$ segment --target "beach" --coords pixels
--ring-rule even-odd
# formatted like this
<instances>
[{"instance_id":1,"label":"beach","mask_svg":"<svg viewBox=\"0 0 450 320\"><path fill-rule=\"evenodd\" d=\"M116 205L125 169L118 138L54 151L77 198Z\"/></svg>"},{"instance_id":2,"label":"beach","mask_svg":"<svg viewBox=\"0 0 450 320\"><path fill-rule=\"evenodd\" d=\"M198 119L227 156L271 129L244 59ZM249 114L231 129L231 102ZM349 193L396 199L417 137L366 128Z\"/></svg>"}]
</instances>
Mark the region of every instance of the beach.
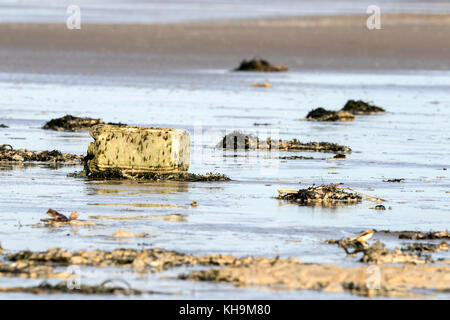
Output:
<instances>
[{"instance_id":1,"label":"beach","mask_svg":"<svg viewBox=\"0 0 450 320\"><path fill-rule=\"evenodd\" d=\"M450 156L449 152L450 96L450 15L393 13L382 15L381 30L367 30L365 15L262 17L247 19L142 24L114 23L86 23L78 30L68 30L64 23L0 23L0 123L9 127L0 129L0 143L32 150L53 150L84 155L92 138L88 132L43 131L42 126L51 119L70 114L139 126L186 129L191 135L191 172L203 174L213 172L227 175L232 181L205 182L151 181L96 181L73 175L84 167L80 164L62 165L11 163L0 163L0 244L7 255L23 250L42 251L57 247L69 251L161 248L195 256L218 254L282 259L295 258L305 264L316 264L327 269L354 268L362 278L368 265L327 240L354 237L366 230L376 230L371 242L382 241L389 250L414 243L383 231L445 231L449 228ZM182 275L212 267L185 264L157 272L140 273L132 268L125 269L112 263L106 267L90 264L82 265L82 284L98 285L100 281L116 277L125 280L132 288L159 292L125 297L151 299L346 299L380 297L449 299L448 276L433 279L433 288L418 292L376 291L322 290L302 284L287 290L273 290L270 280L261 287L255 287L250 274L242 283L206 281ZM305 159L282 159L294 153L288 152L223 151L215 147L222 137L235 130L253 133L263 138L270 136L286 140L325 141L348 146L352 150L343 161L332 159L334 155L316 152L299 152ZM297 190L316 185L340 184L384 200L385 211L373 210L378 203L368 199L356 204L335 207L305 206L276 199L279 190ZM386 109L386 114L358 115L350 122L317 122L304 119L313 108L341 109L349 99L369 101ZM255 57L288 66L289 72L232 72L242 60ZM42 221L49 207L64 213L79 212L81 220L90 220L94 225L46 225ZM106 298L102 294L85 295L75 292L36 296L31 293L0 293L2 299L39 298L43 299ZM420 267L437 277L448 268L449 250L432 252L433 262ZM41 283L41 278L1 277L3 287L33 286ZM389 280L389 272L396 275L401 264L381 267L383 278ZM120 229L140 236L120 238L114 236ZM437 246L445 239L436 239L426 241ZM266 81L271 87L252 86ZM422 273L413 264L411 274ZM402 178L401 183L386 182Z\"/></svg>"}]
</instances>

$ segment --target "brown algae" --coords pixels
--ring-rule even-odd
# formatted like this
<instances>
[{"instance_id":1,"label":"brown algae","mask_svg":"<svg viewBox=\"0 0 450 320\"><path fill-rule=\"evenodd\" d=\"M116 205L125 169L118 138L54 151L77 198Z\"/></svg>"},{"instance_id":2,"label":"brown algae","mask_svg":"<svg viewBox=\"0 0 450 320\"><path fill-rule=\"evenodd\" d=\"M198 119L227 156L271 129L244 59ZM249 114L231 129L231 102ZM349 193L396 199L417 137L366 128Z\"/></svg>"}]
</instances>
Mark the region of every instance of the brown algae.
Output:
<instances>
[{"instance_id":1,"label":"brown algae","mask_svg":"<svg viewBox=\"0 0 450 320\"><path fill-rule=\"evenodd\" d=\"M92 128L93 126L101 124L105 124L103 120L99 119L95 119L87 117L77 117L70 115L66 115L60 118L56 118L49 121L43 126L43 129L61 131L68 131L73 132L82 131L86 131ZM124 124L120 123L107 123L110 125L124 126Z\"/></svg>"},{"instance_id":2,"label":"brown algae","mask_svg":"<svg viewBox=\"0 0 450 320\"><path fill-rule=\"evenodd\" d=\"M352 113L354 115L370 115L378 113L384 113L386 112L383 108L373 105L370 104L361 100L348 100L344 107L340 110Z\"/></svg>"},{"instance_id":3,"label":"brown algae","mask_svg":"<svg viewBox=\"0 0 450 320\"><path fill-rule=\"evenodd\" d=\"M65 163L82 162L83 156L79 155L75 155L67 153L62 153L56 150L50 151L32 151L25 149L14 149L10 144L0 145L0 162L12 162L16 163L29 162L40 162Z\"/></svg>"},{"instance_id":4,"label":"brown algae","mask_svg":"<svg viewBox=\"0 0 450 320\"><path fill-rule=\"evenodd\" d=\"M355 119L354 115L372 115L378 113L385 113L386 111L382 108L368 103L361 100L348 100L344 107L340 110L336 111L331 110L327 110L323 108L317 108L312 110L307 114L306 119L312 121L351 121Z\"/></svg>"},{"instance_id":5,"label":"brown algae","mask_svg":"<svg viewBox=\"0 0 450 320\"><path fill-rule=\"evenodd\" d=\"M322 142L314 142L302 143L296 139L286 140L272 140L269 136L266 140L262 140L252 134L248 134L237 131L231 133L224 136L216 146L216 148L222 149L243 150L265 150L272 151L270 150L297 152L314 152L337 153L351 153L351 148L334 143Z\"/></svg>"},{"instance_id":6,"label":"brown algae","mask_svg":"<svg viewBox=\"0 0 450 320\"><path fill-rule=\"evenodd\" d=\"M179 277L185 280L217 282L227 282L239 287L246 287L265 288L277 290L314 290L328 292L348 292L365 297L378 296L389 296L406 297L414 295L414 289L427 289L437 292L445 292L449 290L450 265L438 266L418 265L394 266L383 265L379 267L380 281L371 283L369 269L366 267L358 267L344 268L339 266L331 265L303 264L300 260L291 258L285 259L274 258L274 259L266 258L262 259L255 259L244 265L228 265L222 268L215 268L183 274Z\"/></svg>"},{"instance_id":7,"label":"brown algae","mask_svg":"<svg viewBox=\"0 0 450 320\"><path fill-rule=\"evenodd\" d=\"M311 110L308 114L307 113L306 119L310 121L352 121L355 119L354 115L349 112L345 111L333 111L327 110L323 108L319 108Z\"/></svg>"},{"instance_id":8,"label":"brown algae","mask_svg":"<svg viewBox=\"0 0 450 320\"><path fill-rule=\"evenodd\" d=\"M317 186L319 187L313 186L306 189L292 190L280 190L277 199L290 201L298 203L299 205L314 206L334 206L344 204L355 204L362 201L362 196L355 193L351 193L343 190L344 189L337 184L330 184L332 185Z\"/></svg>"},{"instance_id":9,"label":"brown algae","mask_svg":"<svg viewBox=\"0 0 450 320\"><path fill-rule=\"evenodd\" d=\"M124 173L121 169L109 169L104 171L96 173L90 172L86 174L86 171L82 172L78 172L73 174L74 177L86 177L92 180L127 180L152 181L156 182L167 181L190 182L207 182L228 181L232 180L229 177L223 174L215 173L212 172L204 174L197 174L186 172L182 173L168 174L146 173L134 174L132 175Z\"/></svg>"},{"instance_id":10,"label":"brown algae","mask_svg":"<svg viewBox=\"0 0 450 320\"><path fill-rule=\"evenodd\" d=\"M279 72L288 71L288 67L287 67L283 65L273 65L268 62L268 61L261 59L257 59L255 58L248 61L247 60L243 60L240 65L240 66L233 70L236 71L242 71L263 72Z\"/></svg>"}]
</instances>

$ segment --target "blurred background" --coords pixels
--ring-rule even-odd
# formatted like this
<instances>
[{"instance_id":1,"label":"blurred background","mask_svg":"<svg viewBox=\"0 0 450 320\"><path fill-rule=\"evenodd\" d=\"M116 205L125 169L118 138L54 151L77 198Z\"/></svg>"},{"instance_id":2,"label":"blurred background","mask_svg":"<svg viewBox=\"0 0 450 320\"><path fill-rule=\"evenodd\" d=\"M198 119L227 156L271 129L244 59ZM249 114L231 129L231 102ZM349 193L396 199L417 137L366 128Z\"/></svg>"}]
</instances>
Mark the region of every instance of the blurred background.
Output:
<instances>
[{"instance_id":1,"label":"blurred background","mask_svg":"<svg viewBox=\"0 0 450 320\"><path fill-rule=\"evenodd\" d=\"M238 0L171 0L165 1L145 0L0 0L0 22L63 22L67 19L66 8L70 5L78 5L82 10L82 21L93 23L151 23L201 21L210 20L292 16L315 15L341 15L346 14L357 15L366 14L366 10L369 5L376 5L380 7L383 13L417 13L448 14L450 10L450 1L436 0L339 0L335 1L327 0L246 0L242 1Z\"/></svg>"}]
</instances>

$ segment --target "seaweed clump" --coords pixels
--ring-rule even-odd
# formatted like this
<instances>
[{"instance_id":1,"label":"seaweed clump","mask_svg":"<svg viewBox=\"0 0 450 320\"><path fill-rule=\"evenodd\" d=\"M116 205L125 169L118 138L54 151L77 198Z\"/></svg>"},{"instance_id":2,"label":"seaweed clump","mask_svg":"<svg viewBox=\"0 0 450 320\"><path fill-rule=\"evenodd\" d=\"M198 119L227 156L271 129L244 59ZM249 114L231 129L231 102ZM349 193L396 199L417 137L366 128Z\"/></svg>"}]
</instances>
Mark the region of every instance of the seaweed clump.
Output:
<instances>
[{"instance_id":1,"label":"seaweed clump","mask_svg":"<svg viewBox=\"0 0 450 320\"><path fill-rule=\"evenodd\" d=\"M383 182L396 183L402 183L406 180L403 178L397 178L393 179L389 179L383 180Z\"/></svg>"},{"instance_id":2,"label":"seaweed clump","mask_svg":"<svg viewBox=\"0 0 450 320\"><path fill-rule=\"evenodd\" d=\"M333 206L341 204L354 204L362 201L362 197L355 193L346 192L336 184L332 184L318 187L313 186L306 189L301 189L297 191L285 190L279 190L279 194L278 199L296 202L300 205L315 206Z\"/></svg>"},{"instance_id":3,"label":"seaweed clump","mask_svg":"<svg viewBox=\"0 0 450 320\"><path fill-rule=\"evenodd\" d=\"M258 59L254 58L254 59L247 61L248 60L243 60L240 65L240 66L233 70L236 71L246 71L267 72L279 72L288 71L288 67L283 65L272 65L267 61L262 59Z\"/></svg>"},{"instance_id":4,"label":"seaweed clump","mask_svg":"<svg viewBox=\"0 0 450 320\"><path fill-rule=\"evenodd\" d=\"M83 156L79 155L75 155L67 153L62 153L56 150L50 151L32 151L25 149L14 149L11 145L5 144L0 146L0 161L5 162L81 162Z\"/></svg>"},{"instance_id":5,"label":"seaweed clump","mask_svg":"<svg viewBox=\"0 0 450 320\"><path fill-rule=\"evenodd\" d=\"M367 243L361 242L352 242L345 239L338 242L339 246L343 248L348 255L354 255L362 251L363 255L359 262L370 264L384 264L388 263L401 264L405 264L409 263L414 264L422 264L433 261L430 255L422 255L420 250L418 254L413 252L419 251L411 248L406 248L402 249L396 248L393 250L388 250L382 242L378 241L369 246ZM353 248L353 252L348 251L349 248Z\"/></svg>"},{"instance_id":6,"label":"seaweed clump","mask_svg":"<svg viewBox=\"0 0 450 320\"><path fill-rule=\"evenodd\" d=\"M295 152L313 152L336 153L351 153L351 149L348 147L334 143L324 142L313 142L303 143L296 139L286 140L272 140L270 137L264 140L259 139L258 137L252 134L247 134L239 131L235 131L223 137L215 147L220 149L243 150L266 150L270 151L273 150Z\"/></svg>"},{"instance_id":7,"label":"seaweed clump","mask_svg":"<svg viewBox=\"0 0 450 320\"><path fill-rule=\"evenodd\" d=\"M251 260L260 258L246 257L240 258L230 255L216 254L212 254L201 256L197 256L156 248L142 250L130 249L116 249L112 251L94 250L83 250L71 252L63 250L59 248L53 248L43 252L34 252L26 250L6 255L6 261L14 263L6 265L16 267L21 265L28 266L49 268L46 272L52 271L54 267L61 266L74 265L73 264L86 266L103 267L118 266L136 269L141 271L156 272L161 272L168 269L183 266L193 266L197 265L208 266L221 266L233 264L244 264ZM25 278L28 269L22 268ZM65 277L62 273L59 277Z\"/></svg>"},{"instance_id":8,"label":"seaweed clump","mask_svg":"<svg viewBox=\"0 0 450 320\"><path fill-rule=\"evenodd\" d=\"M426 252L433 252L448 251L450 250L450 246L449 245L446 241L442 241L442 242L438 244L430 243L417 243L409 244L400 250L405 251Z\"/></svg>"},{"instance_id":9,"label":"seaweed clump","mask_svg":"<svg viewBox=\"0 0 450 320\"><path fill-rule=\"evenodd\" d=\"M399 233L399 239L421 240L431 240L442 239L446 239L450 240L450 234L448 231L442 232L435 232L433 231L427 232L404 231Z\"/></svg>"},{"instance_id":10,"label":"seaweed clump","mask_svg":"<svg viewBox=\"0 0 450 320\"><path fill-rule=\"evenodd\" d=\"M382 113L386 112L383 108L373 105L370 104L361 100L348 100L344 107L340 110L345 111L352 113L354 115L370 115L378 113Z\"/></svg>"},{"instance_id":11,"label":"seaweed clump","mask_svg":"<svg viewBox=\"0 0 450 320\"><path fill-rule=\"evenodd\" d=\"M139 173L133 174L124 172L118 168L112 168L108 169L98 172L90 172L85 168L82 174L78 173L74 174L74 176L86 177L95 180L121 180L125 179L130 180L146 180L159 182L160 181L169 181L192 182L207 182L228 181L232 180L229 177L223 174L210 172L205 174L196 174L187 172L166 174L150 173Z\"/></svg>"},{"instance_id":12,"label":"seaweed clump","mask_svg":"<svg viewBox=\"0 0 450 320\"><path fill-rule=\"evenodd\" d=\"M99 285L81 285L75 289L73 289L68 286L66 281L64 281L54 285L48 283L44 281L44 282L36 286L26 287L0 287L0 292L15 293L25 293L41 295L44 294L84 294L91 295L89 294L102 295L113 295L117 294L126 295L140 295L143 293L142 291L130 288L125 288L117 286L106 286L106 281Z\"/></svg>"},{"instance_id":13,"label":"seaweed clump","mask_svg":"<svg viewBox=\"0 0 450 320\"><path fill-rule=\"evenodd\" d=\"M327 110L323 108L318 108L311 111L307 114L306 119L312 121L350 121L354 120L354 115L349 112L340 110L341 111L333 111Z\"/></svg>"},{"instance_id":14,"label":"seaweed clump","mask_svg":"<svg viewBox=\"0 0 450 320\"><path fill-rule=\"evenodd\" d=\"M361 100L348 100L344 107L337 111L327 110L323 108L318 108L311 111L307 114L306 119L310 121L351 121L355 119L354 115L372 115L378 113L383 113L387 112L384 109L374 105L372 105Z\"/></svg>"},{"instance_id":15,"label":"seaweed clump","mask_svg":"<svg viewBox=\"0 0 450 320\"><path fill-rule=\"evenodd\" d=\"M383 234L387 235L396 236L400 239L411 240L450 240L450 233L447 231L436 231L430 230L429 232L413 231L397 231L381 230L377 232Z\"/></svg>"},{"instance_id":16,"label":"seaweed clump","mask_svg":"<svg viewBox=\"0 0 450 320\"><path fill-rule=\"evenodd\" d=\"M105 124L103 120L99 119L95 119L87 117L77 117L70 115L66 115L60 118L56 118L49 121L43 126L43 129L53 130L60 131L69 131L73 132L89 130L94 126L100 124ZM118 123L106 123L112 125L124 126L126 124Z\"/></svg>"}]
</instances>

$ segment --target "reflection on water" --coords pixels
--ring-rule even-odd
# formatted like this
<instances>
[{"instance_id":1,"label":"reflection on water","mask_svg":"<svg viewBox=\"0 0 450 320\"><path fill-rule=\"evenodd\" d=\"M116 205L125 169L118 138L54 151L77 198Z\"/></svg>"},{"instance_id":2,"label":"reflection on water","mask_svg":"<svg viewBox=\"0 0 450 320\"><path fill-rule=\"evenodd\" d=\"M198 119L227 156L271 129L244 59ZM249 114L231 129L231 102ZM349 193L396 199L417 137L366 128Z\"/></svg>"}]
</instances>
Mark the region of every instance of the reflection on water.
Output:
<instances>
[{"instance_id":1,"label":"reflection on water","mask_svg":"<svg viewBox=\"0 0 450 320\"><path fill-rule=\"evenodd\" d=\"M103 206L123 206L140 207L155 208L160 207L164 207L183 208L187 208L185 207L173 204L153 204L133 203L88 203L88 205Z\"/></svg>"},{"instance_id":2,"label":"reflection on water","mask_svg":"<svg viewBox=\"0 0 450 320\"><path fill-rule=\"evenodd\" d=\"M97 194L99 195L122 194L130 195L151 194L173 194L181 192L188 192L189 183L173 181L158 182L158 183L142 181L131 181L121 180L119 181L110 181L90 182L91 187L87 187L87 192L93 195Z\"/></svg>"}]
</instances>

